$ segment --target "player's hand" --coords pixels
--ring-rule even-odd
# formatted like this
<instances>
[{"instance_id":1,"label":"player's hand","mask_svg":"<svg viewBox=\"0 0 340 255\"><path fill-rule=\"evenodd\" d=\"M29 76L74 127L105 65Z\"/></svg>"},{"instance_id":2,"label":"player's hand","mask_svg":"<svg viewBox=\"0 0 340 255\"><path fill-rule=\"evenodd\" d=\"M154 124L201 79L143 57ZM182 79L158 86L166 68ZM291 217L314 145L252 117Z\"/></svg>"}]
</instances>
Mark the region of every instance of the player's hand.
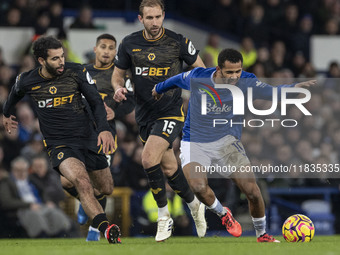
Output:
<instances>
[{"instance_id":1,"label":"player's hand","mask_svg":"<svg viewBox=\"0 0 340 255\"><path fill-rule=\"evenodd\" d=\"M109 131L103 131L99 133L98 138L97 146L99 146L101 143L103 147L103 152L106 154L110 154L111 151L111 153L116 150L115 143L114 139L112 135Z\"/></svg>"},{"instance_id":2,"label":"player's hand","mask_svg":"<svg viewBox=\"0 0 340 255\"><path fill-rule=\"evenodd\" d=\"M310 88L308 87L313 86L317 84L317 81L315 80L308 80L310 81L301 82L296 84L295 87L300 88Z\"/></svg>"},{"instance_id":3,"label":"player's hand","mask_svg":"<svg viewBox=\"0 0 340 255\"><path fill-rule=\"evenodd\" d=\"M121 102L123 100L127 100L126 96L125 96L128 92L126 88L125 87L121 87L116 90L114 95L113 98L116 102Z\"/></svg>"},{"instance_id":4,"label":"player's hand","mask_svg":"<svg viewBox=\"0 0 340 255\"><path fill-rule=\"evenodd\" d=\"M157 83L152 90L152 95L155 100L159 100L163 95L164 94L158 94L156 91L156 89Z\"/></svg>"},{"instance_id":5,"label":"player's hand","mask_svg":"<svg viewBox=\"0 0 340 255\"><path fill-rule=\"evenodd\" d=\"M17 129L18 123L15 116L11 115L11 116L7 118L8 117L3 116L3 124L6 130L10 135L12 130L13 129Z\"/></svg>"},{"instance_id":6,"label":"player's hand","mask_svg":"<svg viewBox=\"0 0 340 255\"><path fill-rule=\"evenodd\" d=\"M113 120L115 117L115 113L112 108L108 107L106 103L104 102L105 109L107 114L107 120L110 121L108 120Z\"/></svg>"}]
</instances>

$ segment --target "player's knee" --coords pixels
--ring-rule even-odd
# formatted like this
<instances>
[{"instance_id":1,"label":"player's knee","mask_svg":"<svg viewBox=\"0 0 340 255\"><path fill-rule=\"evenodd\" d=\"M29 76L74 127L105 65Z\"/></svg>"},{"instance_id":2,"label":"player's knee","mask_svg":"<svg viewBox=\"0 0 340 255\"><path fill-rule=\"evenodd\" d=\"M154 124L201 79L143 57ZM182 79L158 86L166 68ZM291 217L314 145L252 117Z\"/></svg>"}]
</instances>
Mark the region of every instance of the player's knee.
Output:
<instances>
[{"instance_id":1,"label":"player's knee","mask_svg":"<svg viewBox=\"0 0 340 255\"><path fill-rule=\"evenodd\" d=\"M113 188L113 183L108 183L104 185L103 185L100 190L100 193L104 195L111 195L113 191L114 187Z\"/></svg>"},{"instance_id":2,"label":"player's knee","mask_svg":"<svg viewBox=\"0 0 340 255\"><path fill-rule=\"evenodd\" d=\"M142 155L142 164L144 169L147 169L152 167L156 165L156 161L155 163L150 157L143 157Z\"/></svg>"},{"instance_id":3,"label":"player's knee","mask_svg":"<svg viewBox=\"0 0 340 255\"><path fill-rule=\"evenodd\" d=\"M190 182L190 186L195 195L205 194L207 190L207 184L204 182Z\"/></svg>"},{"instance_id":4,"label":"player's knee","mask_svg":"<svg viewBox=\"0 0 340 255\"><path fill-rule=\"evenodd\" d=\"M259 188L256 183L253 185L248 186L248 187L245 191L247 198L249 201L254 202L258 201L261 197L262 196Z\"/></svg>"}]
</instances>

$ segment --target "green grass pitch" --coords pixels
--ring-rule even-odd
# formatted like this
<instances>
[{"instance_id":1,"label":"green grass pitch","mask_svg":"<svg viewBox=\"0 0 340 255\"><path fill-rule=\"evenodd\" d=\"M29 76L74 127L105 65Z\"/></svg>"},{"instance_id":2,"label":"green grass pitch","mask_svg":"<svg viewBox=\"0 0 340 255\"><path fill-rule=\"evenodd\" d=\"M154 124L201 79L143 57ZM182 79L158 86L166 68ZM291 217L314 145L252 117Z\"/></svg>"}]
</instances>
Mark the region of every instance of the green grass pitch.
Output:
<instances>
[{"instance_id":1,"label":"green grass pitch","mask_svg":"<svg viewBox=\"0 0 340 255\"><path fill-rule=\"evenodd\" d=\"M242 237L238 238L228 237L209 237L200 239L196 237L172 237L168 240L160 243L155 242L153 238L122 238L122 244L116 245L110 245L103 239L99 242L91 242L87 243L84 238L70 239L0 239L0 254L5 255L109 255L173 255L177 254L194 255L221 255L256 254L263 255L267 254L274 255L311 255L316 254L321 255L331 255L340 254L340 236L315 236L311 243L288 243L281 237L277 237L282 243L256 243L255 237Z\"/></svg>"}]
</instances>

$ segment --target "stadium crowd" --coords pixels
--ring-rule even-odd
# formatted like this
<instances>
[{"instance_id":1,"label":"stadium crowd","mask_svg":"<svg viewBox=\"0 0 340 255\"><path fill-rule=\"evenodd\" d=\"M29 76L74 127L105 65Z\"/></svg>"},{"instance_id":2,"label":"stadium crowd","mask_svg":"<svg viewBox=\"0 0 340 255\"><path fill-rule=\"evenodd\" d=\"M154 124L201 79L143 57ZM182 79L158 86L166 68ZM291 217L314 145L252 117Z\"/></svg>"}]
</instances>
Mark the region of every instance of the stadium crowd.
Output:
<instances>
[{"instance_id":1,"label":"stadium crowd","mask_svg":"<svg viewBox=\"0 0 340 255\"><path fill-rule=\"evenodd\" d=\"M339 85L340 71L339 63L335 61L330 62L327 73L318 73L310 61L310 37L315 34L339 35L340 9L340 0L303 0L295 1L273 0L224 0L204 1L182 0L180 1L165 1L166 10L186 19L192 19L213 27L216 33L212 34L206 48L201 49L201 56L207 66L214 66L213 60L219 50L219 36L227 35L238 42L244 58L244 70L252 72L261 80L273 84L292 83L295 78L318 78L319 84L311 90L312 98L305 106L313 116L304 116L298 108L290 107L286 118L297 120L298 124L295 128L285 128L277 123L272 127L268 125L258 128L245 125L242 140L252 165L269 165L338 164L340 156L340 89ZM42 35L51 27L60 29L60 38L65 38L65 30L75 28L96 29L92 21L92 11L98 8L116 10L136 9L140 1L82 1L85 5L79 9L79 16L69 28L64 28L63 15L65 8L79 8L79 2L43 0L3 0L0 5L0 27L34 27L36 35ZM10 174L11 162L19 156L25 158L31 166L30 174L35 175L33 167L34 159L46 154L38 126L38 122L29 102L25 100L17 105L17 117L20 123L17 131L10 134L6 133L0 120L0 180ZM111 169L115 182L115 186L127 186L138 191L148 191L148 184L141 162L142 144L138 137L138 131L133 112L117 121L118 148ZM0 47L0 110L4 103L17 75L35 67L36 63L30 52L30 44L18 64L13 66L7 65L2 53L5 49ZM302 178L292 175L288 178L277 178L272 174L261 175L261 182L268 187L299 187L310 186L339 187L339 180L320 178L316 179ZM238 194L238 199L232 198L230 194L236 191L226 193L225 185L230 186L230 190L236 190L229 180L215 180L213 184L218 200L225 201L231 208L236 208L242 201L242 196ZM267 118L281 118L279 110ZM174 145L175 152L179 154L179 138ZM259 119L249 113L246 119ZM69 60L75 60L69 53Z\"/></svg>"}]
</instances>

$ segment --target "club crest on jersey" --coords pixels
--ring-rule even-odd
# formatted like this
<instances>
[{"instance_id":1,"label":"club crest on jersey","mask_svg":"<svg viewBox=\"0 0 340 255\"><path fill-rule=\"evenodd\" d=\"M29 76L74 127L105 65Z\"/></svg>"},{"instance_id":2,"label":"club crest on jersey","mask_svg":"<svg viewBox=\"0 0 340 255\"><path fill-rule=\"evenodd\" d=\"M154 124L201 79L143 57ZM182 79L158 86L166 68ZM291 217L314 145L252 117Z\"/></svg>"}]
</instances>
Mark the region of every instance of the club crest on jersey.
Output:
<instances>
[{"instance_id":1,"label":"club crest on jersey","mask_svg":"<svg viewBox=\"0 0 340 255\"><path fill-rule=\"evenodd\" d=\"M63 152L59 152L57 156L57 157L59 160L63 158L64 157L64 153Z\"/></svg>"},{"instance_id":2,"label":"club crest on jersey","mask_svg":"<svg viewBox=\"0 0 340 255\"><path fill-rule=\"evenodd\" d=\"M150 53L148 56L148 59L151 61L153 61L156 57L154 53Z\"/></svg>"},{"instance_id":3,"label":"club crest on jersey","mask_svg":"<svg viewBox=\"0 0 340 255\"><path fill-rule=\"evenodd\" d=\"M57 88L54 86L53 86L49 88L49 93L52 94L56 94L57 92Z\"/></svg>"}]
</instances>

